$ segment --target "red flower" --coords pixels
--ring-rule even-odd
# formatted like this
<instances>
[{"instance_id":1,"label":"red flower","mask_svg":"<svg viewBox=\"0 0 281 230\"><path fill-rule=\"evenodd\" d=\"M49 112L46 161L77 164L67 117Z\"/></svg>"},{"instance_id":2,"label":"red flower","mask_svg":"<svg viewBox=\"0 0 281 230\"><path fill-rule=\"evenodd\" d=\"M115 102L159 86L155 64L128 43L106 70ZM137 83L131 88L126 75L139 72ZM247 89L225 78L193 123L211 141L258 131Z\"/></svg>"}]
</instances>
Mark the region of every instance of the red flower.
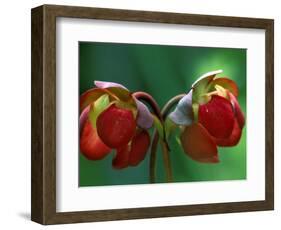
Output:
<instances>
[{"instance_id":1,"label":"red flower","mask_svg":"<svg viewBox=\"0 0 281 230\"><path fill-rule=\"evenodd\" d=\"M116 83L104 82L95 82L96 86L99 87L90 90L81 95L80 102L80 109L81 113L80 118L80 150L83 155L90 160L97 160L102 159L110 153L112 149L116 149L116 155L112 163L113 167L119 169L130 166L134 166L140 163L144 159L150 144L150 138L147 129L151 127L153 123L153 118L148 109L143 103L134 98L130 92L124 87Z\"/></svg>"},{"instance_id":2,"label":"red flower","mask_svg":"<svg viewBox=\"0 0 281 230\"><path fill-rule=\"evenodd\" d=\"M185 153L195 160L201 162L215 163L219 162L217 146L233 146L237 145L240 139L245 120L239 104L237 100L238 92L238 88L234 81L227 78L217 78L215 75L223 71L215 71L204 75L197 81L193 85L191 90L186 96L181 99L176 108L169 116L172 121L177 124L183 126L183 131L181 134L181 143Z\"/></svg>"}]
</instances>

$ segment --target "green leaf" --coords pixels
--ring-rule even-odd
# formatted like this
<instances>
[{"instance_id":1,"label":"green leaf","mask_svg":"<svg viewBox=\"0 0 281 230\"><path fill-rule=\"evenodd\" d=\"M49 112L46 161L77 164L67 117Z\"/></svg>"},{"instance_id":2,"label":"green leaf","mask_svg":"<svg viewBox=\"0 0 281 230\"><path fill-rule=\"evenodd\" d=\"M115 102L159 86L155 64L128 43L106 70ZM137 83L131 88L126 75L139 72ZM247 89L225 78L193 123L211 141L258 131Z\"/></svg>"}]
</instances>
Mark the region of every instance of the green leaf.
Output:
<instances>
[{"instance_id":1,"label":"green leaf","mask_svg":"<svg viewBox=\"0 0 281 230\"><path fill-rule=\"evenodd\" d=\"M157 130L160 138L163 140L164 138L164 130L162 125L160 121L157 116L153 115L151 116L153 116L154 126Z\"/></svg>"},{"instance_id":2,"label":"green leaf","mask_svg":"<svg viewBox=\"0 0 281 230\"><path fill-rule=\"evenodd\" d=\"M168 139L171 133L176 129L177 125L168 117L169 118L166 118L164 125L164 127L167 140Z\"/></svg>"},{"instance_id":3,"label":"green leaf","mask_svg":"<svg viewBox=\"0 0 281 230\"><path fill-rule=\"evenodd\" d=\"M98 98L94 103L92 103L89 113L89 119L93 127L96 128L96 122L97 118L101 112L102 112L107 108L110 103L108 94L104 94Z\"/></svg>"}]
</instances>

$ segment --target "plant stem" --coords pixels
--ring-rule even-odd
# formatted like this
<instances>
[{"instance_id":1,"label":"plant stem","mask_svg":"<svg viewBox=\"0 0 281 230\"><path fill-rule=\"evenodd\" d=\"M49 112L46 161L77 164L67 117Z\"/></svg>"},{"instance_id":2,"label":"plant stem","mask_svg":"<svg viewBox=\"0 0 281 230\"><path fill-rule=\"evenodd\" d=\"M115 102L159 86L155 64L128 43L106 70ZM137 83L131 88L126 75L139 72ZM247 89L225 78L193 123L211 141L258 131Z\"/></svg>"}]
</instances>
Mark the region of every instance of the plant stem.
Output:
<instances>
[{"instance_id":1,"label":"plant stem","mask_svg":"<svg viewBox=\"0 0 281 230\"><path fill-rule=\"evenodd\" d=\"M154 136L151 148L151 153L149 166L150 172L150 181L151 183L155 183L156 175L156 158L157 146L159 138L158 132L156 130L154 133ZM163 126L163 119L160 108L159 107L157 103L152 96L144 92L136 92L132 94L134 95L133 96L139 100L142 100L149 104L153 111L160 121Z\"/></svg>"},{"instance_id":2,"label":"plant stem","mask_svg":"<svg viewBox=\"0 0 281 230\"><path fill-rule=\"evenodd\" d=\"M171 162L169 153L169 149L167 143L161 140L162 152L163 156L164 164L166 171L166 182L171 182L173 181L172 172Z\"/></svg>"},{"instance_id":3,"label":"plant stem","mask_svg":"<svg viewBox=\"0 0 281 230\"><path fill-rule=\"evenodd\" d=\"M155 131L153 137L153 141L151 147L150 164L149 162L150 172L150 183L155 183L156 179L156 156L158 143L159 139L159 135L157 131Z\"/></svg>"},{"instance_id":4,"label":"plant stem","mask_svg":"<svg viewBox=\"0 0 281 230\"><path fill-rule=\"evenodd\" d=\"M158 132L154 132L153 140L151 148L150 169L150 181L151 183L155 183L156 175L155 177L156 165L156 159L157 147L159 139L159 137ZM165 142L161 141L162 146L164 163L166 171L166 181L168 182L172 182L172 175L171 162L169 154L169 148L167 144L166 139ZM175 104L177 104L179 100L183 98L186 94L181 94L174 97L167 102L163 108L161 112L163 120L165 120L168 115L169 111L173 108ZM164 126L164 121L163 124Z\"/></svg>"},{"instance_id":5,"label":"plant stem","mask_svg":"<svg viewBox=\"0 0 281 230\"><path fill-rule=\"evenodd\" d=\"M185 94L181 94L174 97L168 101L162 110L161 112L157 103L152 96L144 92L136 92L132 95L139 100L142 100L148 103L151 107L153 111L158 118L162 124L164 129L164 122L170 110L181 98L185 96ZM163 153L164 166L166 171L166 181L168 182L173 182L171 163L169 152L169 147L167 142L165 132L165 128L164 130L164 140L161 140L162 153ZM156 179L156 156L158 143L159 139L159 136L158 132L154 132L152 144L151 148L150 163L150 181L151 183L155 183Z\"/></svg>"},{"instance_id":6,"label":"plant stem","mask_svg":"<svg viewBox=\"0 0 281 230\"><path fill-rule=\"evenodd\" d=\"M167 118L168 114L172 107L173 109L174 105L178 103L186 94L180 94L172 98L166 103L161 112L161 113L164 121Z\"/></svg>"}]
</instances>

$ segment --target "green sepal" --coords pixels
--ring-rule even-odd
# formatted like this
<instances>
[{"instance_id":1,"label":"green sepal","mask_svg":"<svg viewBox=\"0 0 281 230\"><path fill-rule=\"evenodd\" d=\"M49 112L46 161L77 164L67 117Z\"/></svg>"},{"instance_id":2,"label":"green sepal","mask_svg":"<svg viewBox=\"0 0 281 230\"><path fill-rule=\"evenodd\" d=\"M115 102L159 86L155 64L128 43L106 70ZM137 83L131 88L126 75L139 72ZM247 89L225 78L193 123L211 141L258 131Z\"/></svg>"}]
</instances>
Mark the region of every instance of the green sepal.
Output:
<instances>
[{"instance_id":1,"label":"green sepal","mask_svg":"<svg viewBox=\"0 0 281 230\"><path fill-rule=\"evenodd\" d=\"M116 101L113 103L117 106L116 107L123 109L131 110L134 116L135 119L137 116L137 111L138 113L136 105L134 104L121 101Z\"/></svg>"},{"instance_id":2,"label":"green sepal","mask_svg":"<svg viewBox=\"0 0 281 230\"><path fill-rule=\"evenodd\" d=\"M164 126L166 138L167 140L171 134L177 127L177 125L168 117L167 117L164 123Z\"/></svg>"},{"instance_id":3,"label":"green sepal","mask_svg":"<svg viewBox=\"0 0 281 230\"><path fill-rule=\"evenodd\" d=\"M193 114L194 122L198 122L198 118L199 104L195 103L192 104Z\"/></svg>"},{"instance_id":4,"label":"green sepal","mask_svg":"<svg viewBox=\"0 0 281 230\"><path fill-rule=\"evenodd\" d=\"M177 144L181 146L181 141L179 136L177 135L176 134L175 139Z\"/></svg>"},{"instance_id":5,"label":"green sepal","mask_svg":"<svg viewBox=\"0 0 281 230\"><path fill-rule=\"evenodd\" d=\"M103 112L110 104L110 102L108 94L103 94L103 95L99 97L96 101L92 103L89 113L89 119L93 127L96 128L96 121L101 112Z\"/></svg>"},{"instance_id":6,"label":"green sepal","mask_svg":"<svg viewBox=\"0 0 281 230\"><path fill-rule=\"evenodd\" d=\"M211 86L210 82L211 83L216 76L217 74L222 73L222 70L218 70L216 71L209 72L203 75L193 84L192 89L193 87L193 92L192 101L198 103L202 104L206 103L206 97L202 96L209 92Z\"/></svg>"},{"instance_id":7,"label":"green sepal","mask_svg":"<svg viewBox=\"0 0 281 230\"><path fill-rule=\"evenodd\" d=\"M153 116L154 126L156 128L160 138L163 140L164 140L164 130L162 125L160 121L157 116L153 115L151 116Z\"/></svg>"}]
</instances>

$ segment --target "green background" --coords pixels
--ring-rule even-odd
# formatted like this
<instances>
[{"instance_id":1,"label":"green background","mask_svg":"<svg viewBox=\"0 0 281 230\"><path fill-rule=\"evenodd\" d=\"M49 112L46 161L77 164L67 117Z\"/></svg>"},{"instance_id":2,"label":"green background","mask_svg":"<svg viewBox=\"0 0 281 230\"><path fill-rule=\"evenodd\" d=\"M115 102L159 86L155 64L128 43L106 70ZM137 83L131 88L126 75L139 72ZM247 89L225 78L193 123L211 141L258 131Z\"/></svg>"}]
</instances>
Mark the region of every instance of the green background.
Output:
<instances>
[{"instance_id":1,"label":"green background","mask_svg":"<svg viewBox=\"0 0 281 230\"><path fill-rule=\"evenodd\" d=\"M87 90L93 87L94 80L99 80L116 82L122 84L131 91L144 91L152 95L161 107L171 98L182 93L186 93L196 79L204 73L220 69L224 71L220 76L226 76L234 80L238 85L240 92L238 99L244 113L246 114L246 49L220 48L196 47L130 44L83 42L79 42L79 71L80 95ZM243 130L242 137L238 145L234 147L229 147L219 148L219 153L220 163L216 164L210 164L198 163L192 160L184 153L175 137L171 138L169 143L172 150L171 155L173 174L173 178L175 182L205 181L246 179L246 126ZM88 160L81 154L79 154L79 186L86 186L110 185L133 184L140 184L149 183L149 150L145 159L136 167L130 167L126 169L116 170L112 168L112 162L115 152L113 151L107 157L99 161L92 161ZM157 182L165 182L165 173L162 156L158 145L157 160Z\"/></svg>"}]
</instances>

